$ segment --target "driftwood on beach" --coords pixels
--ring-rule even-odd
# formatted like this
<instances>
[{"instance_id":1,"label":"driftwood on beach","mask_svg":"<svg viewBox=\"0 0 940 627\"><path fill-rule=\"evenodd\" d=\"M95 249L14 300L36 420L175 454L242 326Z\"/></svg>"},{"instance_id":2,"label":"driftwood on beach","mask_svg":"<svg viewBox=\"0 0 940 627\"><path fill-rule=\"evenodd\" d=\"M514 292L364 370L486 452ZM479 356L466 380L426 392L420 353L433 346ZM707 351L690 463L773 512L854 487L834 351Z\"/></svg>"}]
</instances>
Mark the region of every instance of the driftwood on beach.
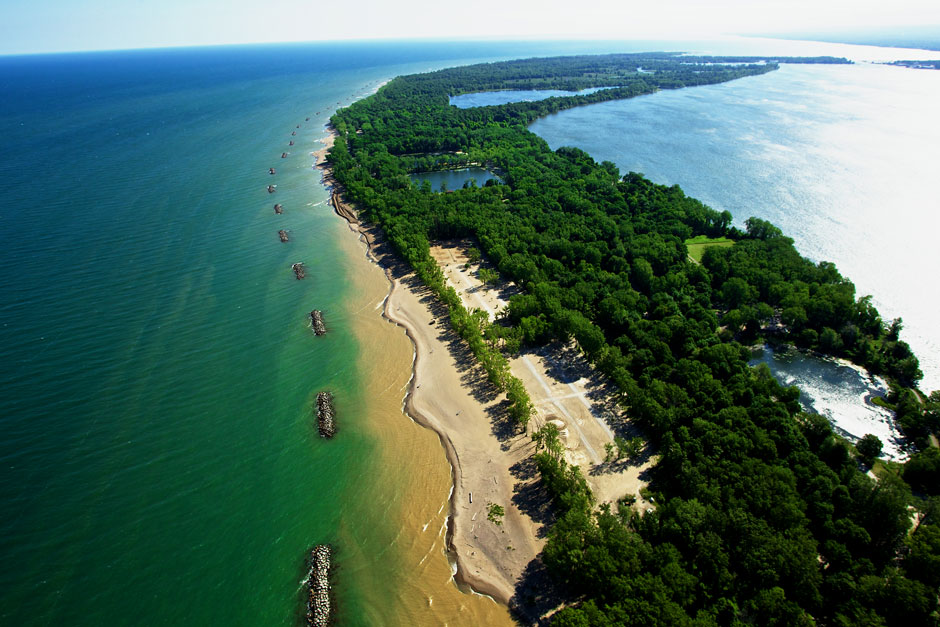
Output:
<instances>
[{"instance_id":1,"label":"driftwood on beach","mask_svg":"<svg viewBox=\"0 0 940 627\"><path fill-rule=\"evenodd\" d=\"M332 547L326 544L322 544L314 547L310 555L310 566L307 578L307 606L306 619L307 625L315 627L324 627L330 623L331 607L329 575L331 567Z\"/></svg>"},{"instance_id":2,"label":"driftwood on beach","mask_svg":"<svg viewBox=\"0 0 940 627\"><path fill-rule=\"evenodd\" d=\"M320 310L313 310L310 314L312 328L317 336L321 336L325 334L326 330L322 313Z\"/></svg>"},{"instance_id":3,"label":"driftwood on beach","mask_svg":"<svg viewBox=\"0 0 940 627\"><path fill-rule=\"evenodd\" d=\"M358 224L359 222L357 213L350 205L343 200L341 195L334 190L331 196L331 202L337 214L345 219L352 224Z\"/></svg>"},{"instance_id":4,"label":"driftwood on beach","mask_svg":"<svg viewBox=\"0 0 940 627\"><path fill-rule=\"evenodd\" d=\"M317 413L318 429L320 436L328 439L333 437L336 431L334 419L334 413L333 398L331 392L320 392L317 396Z\"/></svg>"}]
</instances>

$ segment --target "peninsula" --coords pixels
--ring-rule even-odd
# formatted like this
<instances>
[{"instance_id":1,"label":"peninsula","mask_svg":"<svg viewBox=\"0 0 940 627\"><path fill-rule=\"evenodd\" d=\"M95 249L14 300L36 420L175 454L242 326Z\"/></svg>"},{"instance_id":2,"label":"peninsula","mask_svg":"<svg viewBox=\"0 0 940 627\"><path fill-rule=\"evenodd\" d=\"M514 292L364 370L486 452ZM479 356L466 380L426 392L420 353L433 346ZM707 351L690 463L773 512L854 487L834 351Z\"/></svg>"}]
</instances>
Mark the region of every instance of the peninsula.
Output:
<instances>
[{"instance_id":1,"label":"peninsula","mask_svg":"<svg viewBox=\"0 0 940 627\"><path fill-rule=\"evenodd\" d=\"M365 238L395 283L384 313L405 327L416 344L416 372L406 407L415 419L436 429L454 467L451 543L460 579L510 605L523 622L550 617L555 625L616 624L930 624L937 610L940 510L924 497L937 492L935 434L940 426L940 395L919 393L919 362L899 336L900 322L888 323L832 264L803 259L778 227L752 217L738 230L728 212L717 212L673 187L661 186L569 147L553 151L525 127L537 118L566 108L764 74L787 62L845 62L838 59L702 58L662 53L548 58L478 65L396 78L373 95L333 115L334 142L324 163L336 208ZM853 445L836 435L823 417L799 411L798 389L782 387L764 369L748 367L747 344L772 335L779 341L847 358L891 379L898 420L916 452L906 467L876 464L873 446ZM510 89L581 89L606 87L588 94L468 109L448 105L450 95ZM408 174L434 167L481 164L501 178L444 194L412 182Z\"/></svg>"}]
</instances>

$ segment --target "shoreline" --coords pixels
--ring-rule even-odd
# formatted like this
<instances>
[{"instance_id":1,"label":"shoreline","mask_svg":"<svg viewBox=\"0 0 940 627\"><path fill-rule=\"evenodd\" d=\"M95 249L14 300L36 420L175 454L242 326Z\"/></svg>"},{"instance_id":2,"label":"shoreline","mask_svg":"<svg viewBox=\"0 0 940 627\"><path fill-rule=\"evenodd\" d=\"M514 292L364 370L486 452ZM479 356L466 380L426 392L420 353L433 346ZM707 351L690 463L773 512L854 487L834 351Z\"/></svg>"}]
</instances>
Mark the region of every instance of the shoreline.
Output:
<instances>
[{"instance_id":1,"label":"shoreline","mask_svg":"<svg viewBox=\"0 0 940 627\"><path fill-rule=\"evenodd\" d=\"M489 416L500 404L502 395L481 394L475 387L479 380L473 374L475 364L459 366L461 347L453 345L456 337L450 329L446 316L432 310L442 307L427 288L417 282L411 269L392 252L384 249L385 237L374 227L361 224L353 209L342 200L328 163L322 158L336 139L335 131L327 126L328 137L322 141L326 147L314 153L335 213L346 221L348 228L364 245L367 259L381 268L389 285L382 312L383 318L402 329L413 346L411 377L402 401L402 412L417 424L434 432L442 446L450 468L452 488L449 497L445 544L449 558L456 567L453 579L458 588L466 585L472 593L484 596L512 610L520 577L528 564L535 559L545 540L536 540L536 525L515 507L511 500L517 484L509 468L529 457L532 444L524 433L501 441L494 433ZM504 506L506 516L500 526L487 521L485 507L489 501Z\"/></svg>"}]
</instances>

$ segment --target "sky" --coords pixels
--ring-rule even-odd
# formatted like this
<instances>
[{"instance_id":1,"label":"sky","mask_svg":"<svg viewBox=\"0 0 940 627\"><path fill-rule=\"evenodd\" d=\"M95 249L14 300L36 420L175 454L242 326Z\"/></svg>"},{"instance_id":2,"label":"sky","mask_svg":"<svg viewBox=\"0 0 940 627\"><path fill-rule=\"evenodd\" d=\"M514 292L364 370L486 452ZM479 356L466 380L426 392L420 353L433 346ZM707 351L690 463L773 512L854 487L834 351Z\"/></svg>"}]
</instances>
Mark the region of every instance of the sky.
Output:
<instances>
[{"instance_id":1,"label":"sky","mask_svg":"<svg viewBox=\"0 0 940 627\"><path fill-rule=\"evenodd\" d=\"M476 0L464 4L445 0L145 0L1 0L0 5L0 54L272 42L365 39L461 38L472 39L683 39L735 34L899 26L915 24L940 24L940 0L643 0Z\"/></svg>"}]
</instances>

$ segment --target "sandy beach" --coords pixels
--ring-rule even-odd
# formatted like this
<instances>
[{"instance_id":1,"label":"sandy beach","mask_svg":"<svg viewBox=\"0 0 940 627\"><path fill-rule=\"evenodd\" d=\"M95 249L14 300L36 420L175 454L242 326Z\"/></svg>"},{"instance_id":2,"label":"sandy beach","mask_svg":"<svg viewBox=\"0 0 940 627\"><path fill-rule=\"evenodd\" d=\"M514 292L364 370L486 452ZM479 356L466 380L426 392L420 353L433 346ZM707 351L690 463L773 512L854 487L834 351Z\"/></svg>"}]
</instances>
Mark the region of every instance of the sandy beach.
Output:
<instances>
[{"instance_id":1,"label":"sandy beach","mask_svg":"<svg viewBox=\"0 0 940 627\"><path fill-rule=\"evenodd\" d=\"M433 294L396 255L378 229L360 223L355 208L344 201L323 158L317 158L336 211L364 244L369 258L383 269L391 285L384 306L384 318L402 327L414 345L413 371L403 404L406 415L437 434L451 466L453 480L447 536L450 557L455 563L457 584L507 605L526 623L552 608L543 604L550 583L537 559L553 517L550 503L531 458L535 448L529 434L551 419L562 426L568 462L581 466L599 502L613 502L623 496L634 496L638 509L648 506L640 496L645 473L655 460L648 452L631 463L606 463L603 446L614 439L607 420L618 410L604 382L599 380L575 348L556 346L537 353L525 353L510 361L513 374L522 379L536 406L536 415L525 433L506 416L506 396L495 389L465 344L451 330L446 311ZM480 307L493 314L505 305L511 286L493 289L483 285L472 268L465 267L466 242L432 247L432 252L467 307ZM504 509L497 523L488 516L492 504ZM336 137L332 136L323 143L331 146Z\"/></svg>"},{"instance_id":2,"label":"sandy beach","mask_svg":"<svg viewBox=\"0 0 940 627\"><path fill-rule=\"evenodd\" d=\"M548 509L547 496L542 491L529 457L535 448L529 436L509 422L504 409L505 396L487 382L485 374L461 340L452 332L445 312L429 290L419 282L390 249L377 229L359 224L348 204L337 211L366 245L370 258L384 269L391 285L384 309L385 318L403 328L414 345L413 375L405 397L405 413L415 421L437 433L452 468L454 489L451 495L447 545L458 569L454 579L478 593L488 595L500 603L509 605L525 572L544 544L544 514ZM498 524L487 519L490 505L499 505L506 512ZM334 184L324 163L324 182L330 187Z\"/></svg>"}]
</instances>

